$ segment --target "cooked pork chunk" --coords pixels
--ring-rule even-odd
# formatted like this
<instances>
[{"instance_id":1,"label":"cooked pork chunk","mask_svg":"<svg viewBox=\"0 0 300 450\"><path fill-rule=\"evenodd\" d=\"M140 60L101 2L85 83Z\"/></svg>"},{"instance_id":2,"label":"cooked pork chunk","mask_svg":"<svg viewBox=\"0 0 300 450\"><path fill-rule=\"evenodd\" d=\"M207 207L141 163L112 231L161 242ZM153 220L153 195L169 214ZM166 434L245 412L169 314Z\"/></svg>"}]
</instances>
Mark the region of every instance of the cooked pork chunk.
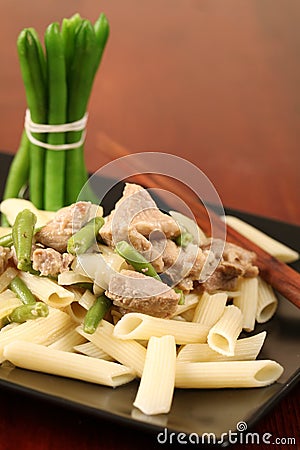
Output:
<instances>
[{"instance_id":1,"label":"cooked pork chunk","mask_svg":"<svg viewBox=\"0 0 300 450\"><path fill-rule=\"evenodd\" d=\"M69 266L75 257L67 253L62 254L51 248L36 248L33 252L32 257L33 265L33 269L39 271L41 275L46 276L54 276L65 271L69 270Z\"/></svg>"},{"instance_id":2,"label":"cooked pork chunk","mask_svg":"<svg viewBox=\"0 0 300 450\"><path fill-rule=\"evenodd\" d=\"M149 250L147 239L154 230L158 230L163 233L166 238L171 238L180 234L180 228L174 219L166 214L162 213L158 208L148 192L139 185L127 183L124 188L123 195L120 200L116 203L115 208L106 219L106 222L99 232L105 243L110 246L114 246L115 243L122 240L129 240L134 247L138 250Z\"/></svg>"},{"instance_id":3,"label":"cooked pork chunk","mask_svg":"<svg viewBox=\"0 0 300 450\"><path fill-rule=\"evenodd\" d=\"M164 268L167 269L171 267L176 261L179 255L180 251L180 247L177 246L175 242L169 239L166 242L166 244L162 255L162 259L164 264Z\"/></svg>"},{"instance_id":4,"label":"cooked pork chunk","mask_svg":"<svg viewBox=\"0 0 300 450\"><path fill-rule=\"evenodd\" d=\"M254 277L258 275L258 267L254 265L256 257L255 253L244 249L234 244L226 242L223 254L223 260L229 263L233 264L241 268L244 277Z\"/></svg>"},{"instance_id":5,"label":"cooked pork chunk","mask_svg":"<svg viewBox=\"0 0 300 450\"><path fill-rule=\"evenodd\" d=\"M10 248L0 246L0 275L6 270L8 263L8 261L12 255Z\"/></svg>"},{"instance_id":6,"label":"cooked pork chunk","mask_svg":"<svg viewBox=\"0 0 300 450\"><path fill-rule=\"evenodd\" d=\"M210 293L220 290L228 291L235 290L237 285L238 277L242 275L242 270L236 266L232 264L224 262L221 262L217 267L213 273L207 280L202 283L202 288Z\"/></svg>"},{"instance_id":7,"label":"cooked pork chunk","mask_svg":"<svg viewBox=\"0 0 300 450\"><path fill-rule=\"evenodd\" d=\"M114 305L119 306L123 310L129 312L139 312L162 318L169 318L175 311L181 295L177 294L173 289L156 279L142 274L138 272L123 269L120 273L116 273L111 277L106 295L113 300Z\"/></svg>"},{"instance_id":8,"label":"cooked pork chunk","mask_svg":"<svg viewBox=\"0 0 300 450\"><path fill-rule=\"evenodd\" d=\"M213 292L217 290L235 290L238 278L239 277L254 277L258 275L258 269L254 264L256 256L255 253L251 252L231 243L215 240L214 253L209 251L209 244L202 247L204 253L210 260L210 266L217 265L216 269L208 279L204 281L202 287L209 292ZM222 253L223 246L224 248Z\"/></svg>"},{"instance_id":9,"label":"cooked pork chunk","mask_svg":"<svg viewBox=\"0 0 300 450\"><path fill-rule=\"evenodd\" d=\"M91 204L90 202L81 202L83 201L72 204L72 205L61 209L55 214L54 218L43 227L35 236L37 242L39 242L60 252L65 252L67 248L67 242L69 238L83 226L88 221Z\"/></svg>"}]
</instances>

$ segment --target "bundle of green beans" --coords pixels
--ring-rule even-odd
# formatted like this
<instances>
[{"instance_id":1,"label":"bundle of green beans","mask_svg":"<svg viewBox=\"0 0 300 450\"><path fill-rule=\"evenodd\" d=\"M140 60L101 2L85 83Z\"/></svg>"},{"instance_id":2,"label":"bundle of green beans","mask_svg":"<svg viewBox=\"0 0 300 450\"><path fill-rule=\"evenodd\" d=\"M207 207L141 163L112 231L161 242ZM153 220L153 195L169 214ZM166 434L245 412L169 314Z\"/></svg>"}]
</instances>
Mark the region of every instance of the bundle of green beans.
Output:
<instances>
[{"instance_id":1,"label":"bundle of green beans","mask_svg":"<svg viewBox=\"0 0 300 450\"><path fill-rule=\"evenodd\" d=\"M95 76L97 72L109 34L109 23L102 12L94 25L88 19L82 19L79 14L63 19L61 25L56 22L49 25L45 32L44 38L45 44L44 49L35 30L31 28L22 29L17 41L17 48L28 108L33 122L40 124L57 125L76 121L82 118L86 112ZM24 130L19 148L11 165L6 184L4 198L18 197L25 184L29 187L29 198L37 208L55 211L76 201L79 193L88 178L84 157L84 146L69 150L59 150L45 149L30 142ZM32 134L37 140L51 144L61 144L79 142L82 131L66 132L55 132L46 134L38 133Z\"/></svg>"}]
</instances>

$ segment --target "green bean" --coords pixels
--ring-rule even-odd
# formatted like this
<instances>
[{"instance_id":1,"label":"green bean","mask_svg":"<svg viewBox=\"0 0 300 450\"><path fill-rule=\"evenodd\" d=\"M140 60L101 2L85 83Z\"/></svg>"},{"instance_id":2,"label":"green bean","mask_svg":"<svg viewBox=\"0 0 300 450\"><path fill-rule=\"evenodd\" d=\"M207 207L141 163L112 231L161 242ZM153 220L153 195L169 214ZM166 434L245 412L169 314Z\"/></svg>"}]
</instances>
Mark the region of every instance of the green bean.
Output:
<instances>
[{"instance_id":1,"label":"green bean","mask_svg":"<svg viewBox=\"0 0 300 450\"><path fill-rule=\"evenodd\" d=\"M29 171L29 155L30 143L28 139L27 135L25 131L23 131L21 139L18 150L10 166L3 196L3 199L20 197L18 196L23 186L28 183Z\"/></svg>"},{"instance_id":2,"label":"green bean","mask_svg":"<svg viewBox=\"0 0 300 450\"><path fill-rule=\"evenodd\" d=\"M3 214L1 214L1 226L4 227L9 227L10 225L8 221L6 216Z\"/></svg>"},{"instance_id":3,"label":"green bean","mask_svg":"<svg viewBox=\"0 0 300 450\"><path fill-rule=\"evenodd\" d=\"M86 333L93 334L96 330L100 322L103 318L111 306L111 301L103 294L95 300L94 304L90 307L85 316L83 328Z\"/></svg>"},{"instance_id":4,"label":"green bean","mask_svg":"<svg viewBox=\"0 0 300 450\"><path fill-rule=\"evenodd\" d=\"M66 121L67 99L67 89L65 59L63 41L60 31L60 27L58 23L51 23L48 27L45 33L45 42L47 63L48 97L48 124L52 125L59 124L64 124ZM46 210L56 211L64 206L65 172L65 151L59 151L47 149L45 156L45 173L44 196L44 206ZM65 132L58 133L48 133L48 144L65 144Z\"/></svg>"},{"instance_id":5,"label":"green bean","mask_svg":"<svg viewBox=\"0 0 300 450\"><path fill-rule=\"evenodd\" d=\"M45 82L47 81L47 66L45 56L45 54L40 40L38 34L35 29L31 27L32 28L28 28L28 29L30 32L35 41L37 48L39 61L41 73L42 73L42 77Z\"/></svg>"},{"instance_id":6,"label":"green bean","mask_svg":"<svg viewBox=\"0 0 300 450\"><path fill-rule=\"evenodd\" d=\"M97 47L97 52L95 58L95 65L94 69L96 74L98 68L101 61L104 50L109 36L109 32L110 30L108 21L106 17L102 12L94 25L95 35L96 35Z\"/></svg>"},{"instance_id":7,"label":"green bean","mask_svg":"<svg viewBox=\"0 0 300 450\"><path fill-rule=\"evenodd\" d=\"M116 244L116 250L118 254L122 257L136 270L144 274L155 278L161 281L161 280L151 263L146 260L143 255L140 254L135 248L125 241L121 241Z\"/></svg>"},{"instance_id":8,"label":"green bean","mask_svg":"<svg viewBox=\"0 0 300 450\"><path fill-rule=\"evenodd\" d=\"M22 302L24 304L31 304L31 305L36 303L36 299L30 290L24 282L17 275L11 282L9 286L9 287L17 296Z\"/></svg>"},{"instance_id":9,"label":"green bean","mask_svg":"<svg viewBox=\"0 0 300 450\"><path fill-rule=\"evenodd\" d=\"M87 224L72 236L69 239L67 245L67 251L73 255L85 253L92 245L96 241L96 237L100 229L104 223L104 219L101 217L96 217L91 219Z\"/></svg>"},{"instance_id":10,"label":"green bean","mask_svg":"<svg viewBox=\"0 0 300 450\"><path fill-rule=\"evenodd\" d=\"M10 247L14 244L13 243L12 233L7 233L9 234L0 237L0 246L5 247Z\"/></svg>"},{"instance_id":11,"label":"green bean","mask_svg":"<svg viewBox=\"0 0 300 450\"><path fill-rule=\"evenodd\" d=\"M97 49L97 43L94 29L89 20L82 20L76 32L74 42L74 57L69 71L68 100L68 122L76 121L82 118L86 111L89 98L95 73L94 64L94 60ZM67 205L76 201L79 193L88 178L84 160L83 149L83 145L67 153L66 158L66 199ZM67 143L73 143L78 141L82 135L82 131L68 132L67 139Z\"/></svg>"},{"instance_id":12,"label":"green bean","mask_svg":"<svg viewBox=\"0 0 300 450\"><path fill-rule=\"evenodd\" d=\"M5 187L3 198L5 199L10 198L14 198L18 197L23 186L27 184L29 179L30 159L29 153L30 151L30 143L25 129L22 134L18 150L11 163L6 182ZM41 69L43 75L43 79L47 78L46 77L46 73L45 60L42 47L40 44L38 36L34 29L30 28L30 34L34 37L37 47Z\"/></svg>"},{"instance_id":13,"label":"green bean","mask_svg":"<svg viewBox=\"0 0 300 450\"><path fill-rule=\"evenodd\" d=\"M29 29L24 29L20 34L17 41L17 47L22 76L25 88L27 103L30 110L32 120L37 123L46 123L46 82L44 76L44 64L41 59L43 54L40 48L41 44L37 38L37 34ZM29 174L30 194L30 199L38 209L43 209L44 160L44 149L31 143L30 148L30 170ZM41 134L35 133L33 136L42 141L46 138Z\"/></svg>"},{"instance_id":14,"label":"green bean","mask_svg":"<svg viewBox=\"0 0 300 450\"><path fill-rule=\"evenodd\" d=\"M182 247L185 248L193 241L193 235L190 233L186 231L183 231L175 240L175 241L177 245Z\"/></svg>"},{"instance_id":15,"label":"green bean","mask_svg":"<svg viewBox=\"0 0 300 450\"><path fill-rule=\"evenodd\" d=\"M31 269L31 256L32 244L33 236L35 231L34 229L37 218L30 210L24 208L17 216L14 224L12 228L12 236L18 262L17 266L19 270L27 271Z\"/></svg>"},{"instance_id":16,"label":"green bean","mask_svg":"<svg viewBox=\"0 0 300 450\"><path fill-rule=\"evenodd\" d=\"M48 305L42 302L37 302L34 304L28 304L19 306L13 310L13 311L7 318L9 322L23 323L29 320L35 319L41 317L47 317L49 313Z\"/></svg>"},{"instance_id":17,"label":"green bean","mask_svg":"<svg viewBox=\"0 0 300 450\"><path fill-rule=\"evenodd\" d=\"M75 33L77 28L80 24L82 20L79 14L77 13L72 16L73 17L68 18L64 18L62 22L61 32L63 41L64 48L65 60L66 68L69 68L73 60L74 56L74 43ZM68 78L68 70L67 72L67 80Z\"/></svg>"}]
</instances>

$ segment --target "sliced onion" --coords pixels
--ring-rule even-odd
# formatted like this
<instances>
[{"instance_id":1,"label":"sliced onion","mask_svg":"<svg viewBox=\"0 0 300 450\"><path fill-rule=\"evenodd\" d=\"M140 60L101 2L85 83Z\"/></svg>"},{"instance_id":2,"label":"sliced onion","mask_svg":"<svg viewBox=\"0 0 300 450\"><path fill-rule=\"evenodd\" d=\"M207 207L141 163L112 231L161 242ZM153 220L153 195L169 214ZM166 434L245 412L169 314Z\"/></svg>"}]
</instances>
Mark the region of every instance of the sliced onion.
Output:
<instances>
[{"instance_id":1,"label":"sliced onion","mask_svg":"<svg viewBox=\"0 0 300 450\"><path fill-rule=\"evenodd\" d=\"M80 255L78 255L72 266L73 271L81 274L86 276L90 278L94 281L94 292L96 293L100 290L102 291L108 288L109 281L112 275L116 272L120 271L124 263L124 259L119 256L113 252L107 252L107 254L95 253L87 253Z\"/></svg>"}]
</instances>

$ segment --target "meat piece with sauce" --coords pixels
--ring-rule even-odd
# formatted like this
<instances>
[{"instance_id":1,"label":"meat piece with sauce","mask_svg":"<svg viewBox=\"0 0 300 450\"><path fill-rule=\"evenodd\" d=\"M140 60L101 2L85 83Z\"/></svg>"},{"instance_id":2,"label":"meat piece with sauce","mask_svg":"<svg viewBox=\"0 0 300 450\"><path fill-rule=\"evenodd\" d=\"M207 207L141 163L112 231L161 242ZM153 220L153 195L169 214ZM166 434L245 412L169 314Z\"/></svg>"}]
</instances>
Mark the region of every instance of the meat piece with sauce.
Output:
<instances>
[{"instance_id":1,"label":"meat piece with sauce","mask_svg":"<svg viewBox=\"0 0 300 450\"><path fill-rule=\"evenodd\" d=\"M42 276L54 276L65 271L69 270L69 266L73 260L74 256L67 253L62 254L51 248L36 248L33 252L32 257L33 269L39 271Z\"/></svg>"},{"instance_id":2,"label":"meat piece with sauce","mask_svg":"<svg viewBox=\"0 0 300 450\"><path fill-rule=\"evenodd\" d=\"M155 278L150 277L138 272L127 270L123 270L119 273L112 274L106 294L113 301L114 305L120 307L121 311L132 312L138 312L147 314L155 317L168 318L175 312L181 296L168 286Z\"/></svg>"},{"instance_id":3,"label":"meat piece with sauce","mask_svg":"<svg viewBox=\"0 0 300 450\"><path fill-rule=\"evenodd\" d=\"M202 289L212 292L219 290L235 290L237 283L239 277L254 277L258 275L258 267L254 265L256 254L231 243L215 240L214 244L216 244L214 252L211 252L208 245L202 247L204 253L210 260L211 265L216 265L216 269L214 271L202 284Z\"/></svg>"},{"instance_id":4,"label":"meat piece with sauce","mask_svg":"<svg viewBox=\"0 0 300 450\"><path fill-rule=\"evenodd\" d=\"M227 242L225 244L223 255L223 260L229 264L233 264L237 267L240 267L243 273L242 276L247 277L253 277L257 276L259 272L258 267L254 265L256 258L256 254L243 248L231 243Z\"/></svg>"},{"instance_id":5,"label":"meat piece with sauce","mask_svg":"<svg viewBox=\"0 0 300 450\"><path fill-rule=\"evenodd\" d=\"M43 227L35 236L36 241L42 243L45 247L50 247L62 253L66 251L68 239L83 226L84 226L89 219L89 214L91 206L91 202L85 202L81 201L61 209L55 214L54 218Z\"/></svg>"},{"instance_id":6,"label":"meat piece with sauce","mask_svg":"<svg viewBox=\"0 0 300 450\"><path fill-rule=\"evenodd\" d=\"M180 228L174 219L170 216L161 212L147 190L136 184L128 183L124 187L123 195L120 200L116 203L115 208L106 219L106 222L99 232L105 243L110 246L114 246L115 243L124 240L129 240L138 251L142 250L149 250L149 241L145 238L149 238L153 231L160 231L165 238L177 237L180 233Z\"/></svg>"}]
</instances>

